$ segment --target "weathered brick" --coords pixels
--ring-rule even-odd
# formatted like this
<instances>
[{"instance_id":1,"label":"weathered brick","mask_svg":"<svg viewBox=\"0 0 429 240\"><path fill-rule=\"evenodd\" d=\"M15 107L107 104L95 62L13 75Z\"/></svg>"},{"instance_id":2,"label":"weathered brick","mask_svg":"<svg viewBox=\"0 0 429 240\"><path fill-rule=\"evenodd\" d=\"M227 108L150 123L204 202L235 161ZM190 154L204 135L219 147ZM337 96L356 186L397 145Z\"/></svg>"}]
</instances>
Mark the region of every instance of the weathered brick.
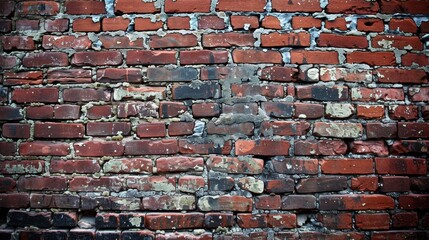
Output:
<instances>
[{"instance_id":1,"label":"weathered brick","mask_svg":"<svg viewBox=\"0 0 429 240\"><path fill-rule=\"evenodd\" d=\"M208 212L209 211L229 211L244 212L248 212L252 210L253 201L251 198L247 198L243 196L222 195L220 196L203 196L198 199L198 207L200 211Z\"/></svg>"},{"instance_id":2,"label":"weathered brick","mask_svg":"<svg viewBox=\"0 0 429 240\"><path fill-rule=\"evenodd\" d=\"M385 123L387 124L373 122L375 123L367 123L366 126L366 132L367 136L369 139L386 138L392 138L396 137L397 133L397 124L393 123Z\"/></svg>"},{"instance_id":3,"label":"weathered brick","mask_svg":"<svg viewBox=\"0 0 429 240\"><path fill-rule=\"evenodd\" d=\"M52 225L53 227L66 228L72 228L76 226L77 226L78 218L76 212L54 212L52 218Z\"/></svg>"},{"instance_id":4,"label":"weathered brick","mask_svg":"<svg viewBox=\"0 0 429 240\"><path fill-rule=\"evenodd\" d=\"M111 98L111 93L102 89L79 88L69 88L63 90L63 97L64 101L71 102L80 102L101 101L109 101Z\"/></svg>"},{"instance_id":5,"label":"weathered brick","mask_svg":"<svg viewBox=\"0 0 429 240\"><path fill-rule=\"evenodd\" d=\"M229 173L250 174L259 174L263 171L264 167L264 162L262 159L254 158L241 158L229 157L215 156L211 156L208 161L207 165L211 170Z\"/></svg>"},{"instance_id":6,"label":"weathered brick","mask_svg":"<svg viewBox=\"0 0 429 240\"><path fill-rule=\"evenodd\" d=\"M203 34L202 37L202 43L204 47L210 47L208 48L218 47L222 47L243 46L241 47L248 46L253 46L256 40L253 36L252 34L244 33L239 33L231 32L229 33L215 33Z\"/></svg>"},{"instance_id":7,"label":"weathered brick","mask_svg":"<svg viewBox=\"0 0 429 240\"><path fill-rule=\"evenodd\" d=\"M10 210L8 213L8 222L7 222L9 226L20 227L24 227L33 226L41 228L48 228L52 225L52 221L51 217L52 213L48 212L31 212L16 210Z\"/></svg>"},{"instance_id":8,"label":"weathered brick","mask_svg":"<svg viewBox=\"0 0 429 240\"><path fill-rule=\"evenodd\" d=\"M36 160L23 160L19 161L2 161L0 164L1 168L0 173L5 174L34 174L43 173L44 171L45 163L44 161Z\"/></svg>"},{"instance_id":9,"label":"weathered brick","mask_svg":"<svg viewBox=\"0 0 429 240\"><path fill-rule=\"evenodd\" d=\"M366 194L350 194L348 195L324 195L319 196L319 209L322 210L382 210L393 209L395 205L394 199L388 196L377 194L370 195Z\"/></svg>"},{"instance_id":10,"label":"weathered brick","mask_svg":"<svg viewBox=\"0 0 429 240\"><path fill-rule=\"evenodd\" d=\"M316 122L315 124L314 122L314 127L313 134L316 136L334 137L339 138L356 138L362 136L363 132L363 128L361 124L357 123L334 123Z\"/></svg>"},{"instance_id":11,"label":"weathered brick","mask_svg":"<svg viewBox=\"0 0 429 240\"><path fill-rule=\"evenodd\" d=\"M43 52L39 53L30 53L25 56L23 60L23 65L27 67L48 67L67 66L69 63L68 56L66 53L58 52Z\"/></svg>"},{"instance_id":12,"label":"weathered brick","mask_svg":"<svg viewBox=\"0 0 429 240\"><path fill-rule=\"evenodd\" d=\"M389 116L391 119L402 120L415 120L418 118L418 114L419 110L418 111L418 106L412 105L395 105L393 106L389 106Z\"/></svg>"},{"instance_id":13,"label":"weathered brick","mask_svg":"<svg viewBox=\"0 0 429 240\"><path fill-rule=\"evenodd\" d=\"M71 36L63 36L43 35L42 45L44 49L67 49L69 48L77 50L82 50L90 48L92 43L90 39L86 36L81 36L77 37Z\"/></svg>"},{"instance_id":14,"label":"weathered brick","mask_svg":"<svg viewBox=\"0 0 429 240\"><path fill-rule=\"evenodd\" d=\"M151 159L143 158L128 158L124 159L114 159L107 161L103 164L103 171L109 173L138 173L142 174L147 173L152 173L153 169L153 164Z\"/></svg>"},{"instance_id":15,"label":"weathered brick","mask_svg":"<svg viewBox=\"0 0 429 240\"><path fill-rule=\"evenodd\" d=\"M284 86L271 84L267 85L263 85L239 84L232 84L231 87L231 91L233 96L237 97L256 96L260 95L269 98L283 98L285 94L283 87Z\"/></svg>"},{"instance_id":16,"label":"weathered brick","mask_svg":"<svg viewBox=\"0 0 429 240\"><path fill-rule=\"evenodd\" d=\"M184 68L180 67L178 68L171 69L161 68L149 68L147 72L148 80L150 82L179 82L177 81L184 82L189 82L198 78L198 71L194 68Z\"/></svg>"},{"instance_id":17,"label":"weathered brick","mask_svg":"<svg viewBox=\"0 0 429 240\"><path fill-rule=\"evenodd\" d=\"M121 53L117 51L106 51L104 52L78 52L74 54L73 55L71 62L73 65L80 66L95 66L106 65L113 66L120 65L122 62L123 58Z\"/></svg>"},{"instance_id":18,"label":"weathered brick","mask_svg":"<svg viewBox=\"0 0 429 240\"><path fill-rule=\"evenodd\" d=\"M306 140L308 141L301 140L297 140L294 147L295 151L295 155L322 155L326 156L333 155L341 155L346 153L348 149L347 145L344 141L340 140L319 140L321 141L313 140Z\"/></svg>"},{"instance_id":19,"label":"weathered brick","mask_svg":"<svg viewBox=\"0 0 429 240\"><path fill-rule=\"evenodd\" d=\"M178 189L183 192L192 193L194 193L199 190L204 188L205 184L205 180L203 177L199 176L182 176L184 177L180 177L178 181Z\"/></svg>"},{"instance_id":20,"label":"weathered brick","mask_svg":"<svg viewBox=\"0 0 429 240\"><path fill-rule=\"evenodd\" d=\"M131 130L131 124L126 122L111 122L113 123L107 122L88 122L86 126L86 134L90 136L110 136L120 134L125 135L129 135Z\"/></svg>"},{"instance_id":21,"label":"weathered brick","mask_svg":"<svg viewBox=\"0 0 429 240\"><path fill-rule=\"evenodd\" d=\"M263 110L264 110L266 114L272 117L285 118L291 117L293 112L293 105L292 103L282 102L262 102L261 106Z\"/></svg>"},{"instance_id":22,"label":"weathered brick","mask_svg":"<svg viewBox=\"0 0 429 240\"><path fill-rule=\"evenodd\" d=\"M69 181L69 187L70 191L97 191L95 192L104 191L111 191L118 192L123 189L123 185L120 178L114 177L102 177L97 179L88 177L75 177Z\"/></svg>"},{"instance_id":23,"label":"weathered brick","mask_svg":"<svg viewBox=\"0 0 429 240\"><path fill-rule=\"evenodd\" d=\"M255 155L264 156L289 155L289 151L290 143L287 141L282 140L280 141L275 141L266 139L262 139L257 141L251 140L237 140L235 144L236 149L235 150L236 155Z\"/></svg>"},{"instance_id":24,"label":"weathered brick","mask_svg":"<svg viewBox=\"0 0 429 240\"><path fill-rule=\"evenodd\" d=\"M144 220L145 214L143 213L138 213L132 212L134 213L120 213L119 216L119 227L122 229L141 228L145 227L144 226ZM134 239L131 237L128 238L124 236L125 230L123 233L122 231L122 236L126 239ZM138 233L137 231L134 233ZM132 232L127 232L130 233Z\"/></svg>"},{"instance_id":25,"label":"weathered brick","mask_svg":"<svg viewBox=\"0 0 429 240\"><path fill-rule=\"evenodd\" d=\"M204 83L196 87L192 85L181 85L177 84L173 85L172 92L174 101L175 100L195 99L199 99L220 98L221 91L220 89L220 85L218 84Z\"/></svg>"},{"instance_id":26,"label":"weathered brick","mask_svg":"<svg viewBox=\"0 0 429 240\"><path fill-rule=\"evenodd\" d=\"M347 178L345 177L315 177L311 178L301 179L296 186L296 189L297 193L307 193L328 192L336 192L341 191L347 188Z\"/></svg>"},{"instance_id":27,"label":"weathered brick","mask_svg":"<svg viewBox=\"0 0 429 240\"><path fill-rule=\"evenodd\" d=\"M101 213L103 214L98 213L97 214L95 217L95 227L98 229L114 229L118 228L119 224L119 214L113 213Z\"/></svg>"},{"instance_id":28,"label":"weathered brick","mask_svg":"<svg viewBox=\"0 0 429 240\"><path fill-rule=\"evenodd\" d=\"M376 168L377 173L382 174L387 174L408 175L424 175L427 173L426 160L422 158L375 158Z\"/></svg>"},{"instance_id":29,"label":"weathered brick","mask_svg":"<svg viewBox=\"0 0 429 240\"><path fill-rule=\"evenodd\" d=\"M103 35L99 35L99 40L102 44L103 48L108 49L139 49L144 48L144 42L143 38L132 38L132 39L126 36L117 36Z\"/></svg>"},{"instance_id":30,"label":"weathered brick","mask_svg":"<svg viewBox=\"0 0 429 240\"><path fill-rule=\"evenodd\" d=\"M280 160L274 160L272 161L273 167L275 172L286 174L305 174L312 175L317 174L318 170L318 160L316 159L304 159L286 158L288 159Z\"/></svg>"},{"instance_id":31,"label":"weathered brick","mask_svg":"<svg viewBox=\"0 0 429 240\"><path fill-rule=\"evenodd\" d=\"M428 102L429 100L429 88L427 87L421 87L411 88L410 86L409 91L409 95L411 96L411 100L414 101L423 101Z\"/></svg>"},{"instance_id":32,"label":"weathered brick","mask_svg":"<svg viewBox=\"0 0 429 240\"><path fill-rule=\"evenodd\" d=\"M120 143L122 142L110 141L99 141L95 140L97 141L87 141L75 143L73 145L75 150L75 154L78 156L89 157L95 157L100 156L98 157L107 156L120 156L124 154L124 146Z\"/></svg>"},{"instance_id":33,"label":"weathered brick","mask_svg":"<svg viewBox=\"0 0 429 240\"><path fill-rule=\"evenodd\" d=\"M312 195L287 195L282 198L282 210L307 210L316 209L316 199L317 198Z\"/></svg>"},{"instance_id":34,"label":"weathered brick","mask_svg":"<svg viewBox=\"0 0 429 240\"><path fill-rule=\"evenodd\" d=\"M51 19L46 19L44 25L46 31L49 32L64 32L68 30L69 28L69 19L62 18L64 19L57 19L49 20Z\"/></svg>"},{"instance_id":35,"label":"weathered brick","mask_svg":"<svg viewBox=\"0 0 429 240\"><path fill-rule=\"evenodd\" d=\"M255 208L258 209L273 210L280 209L281 207L281 199L280 195L262 195L255 198Z\"/></svg>"},{"instance_id":36,"label":"weathered brick","mask_svg":"<svg viewBox=\"0 0 429 240\"><path fill-rule=\"evenodd\" d=\"M156 49L163 48L171 48L190 47L194 47L198 45L197 38L195 35L191 34L170 33L162 37L154 35L155 36L150 36L149 43L149 47L152 48Z\"/></svg>"},{"instance_id":37,"label":"weathered brick","mask_svg":"<svg viewBox=\"0 0 429 240\"><path fill-rule=\"evenodd\" d=\"M417 123L403 122L405 123L398 123L398 137L401 138L428 138L429 136L429 123L425 123L421 122Z\"/></svg>"},{"instance_id":38,"label":"weathered brick","mask_svg":"<svg viewBox=\"0 0 429 240\"><path fill-rule=\"evenodd\" d=\"M138 50L131 50L127 52L127 56L126 63L129 65L147 65L170 64L175 64L177 60L176 59L176 55L177 55L176 51L158 51ZM186 69L182 70L185 71ZM155 70L150 70L153 71ZM149 79L150 81L150 76Z\"/></svg>"},{"instance_id":39,"label":"weathered brick","mask_svg":"<svg viewBox=\"0 0 429 240\"><path fill-rule=\"evenodd\" d=\"M126 182L127 189L128 188L141 190L148 191L157 191L168 192L175 191L176 189L176 178L168 178L164 176L155 176L143 177L139 176L141 177L127 177Z\"/></svg>"},{"instance_id":40,"label":"weathered brick","mask_svg":"<svg viewBox=\"0 0 429 240\"><path fill-rule=\"evenodd\" d=\"M383 83L389 83L394 84L398 83L409 84L424 84L428 82L428 80L427 73L423 70L412 70L398 69L384 68L381 68L377 69L378 82Z\"/></svg>"},{"instance_id":41,"label":"weathered brick","mask_svg":"<svg viewBox=\"0 0 429 240\"><path fill-rule=\"evenodd\" d=\"M405 97L403 89L387 88L366 88L363 87L359 88L352 88L351 91L351 97L352 101L363 101L367 102L386 101L393 101L397 100L399 101L403 101Z\"/></svg>"},{"instance_id":42,"label":"weathered brick","mask_svg":"<svg viewBox=\"0 0 429 240\"><path fill-rule=\"evenodd\" d=\"M270 81L289 82L293 82L298 80L298 69L290 67L279 67L275 66L277 67L267 67L262 69L261 75L261 79Z\"/></svg>"},{"instance_id":43,"label":"weathered brick","mask_svg":"<svg viewBox=\"0 0 429 240\"><path fill-rule=\"evenodd\" d=\"M28 156L65 156L69 154L70 150L69 144L67 143L61 143L57 142L57 143L45 141L34 141L32 142L24 142L19 145L19 151L21 155Z\"/></svg>"},{"instance_id":44,"label":"weathered brick","mask_svg":"<svg viewBox=\"0 0 429 240\"><path fill-rule=\"evenodd\" d=\"M383 32L384 30L384 23L382 19L374 18L361 18L357 19L357 28L359 31L370 32Z\"/></svg>"},{"instance_id":45,"label":"weathered brick","mask_svg":"<svg viewBox=\"0 0 429 240\"><path fill-rule=\"evenodd\" d=\"M389 151L384 141L354 141L350 143L350 149L352 153L359 154L373 154L379 156L385 156L389 155Z\"/></svg>"},{"instance_id":46,"label":"weathered brick","mask_svg":"<svg viewBox=\"0 0 429 240\"><path fill-rule=\"evenodd\" d=\"M51 160L50 165L50 172L53 173L70 173L68 174L77 173L95 173L99 171L101 169L99 163L95 160Z\"/></svg>"},{"instance_id":47,"label":"weathered brick","mask_svg":"<svg viewBox=\"0 0 429 240\"><path fill-rule=\"evenodd\" d=\"M175 211L182 210L194 210L196 206L196 200L195 196L191 195L179 195L165 195L145 197L142 199L143 209L152 211L161 210Z\"/></svg>"},{"instance_id":48,"label":"weathered brick","mask_svg":"<svg viewBox=\"0 0 429 240\"><path fill-rule=\"evenodd\" d=\"M48 83L54 84L61 83L67 84L68 83L91 83L92 81L91 71L90 70L78 69L49 69L47 72L47 79Z\"/></svg>"},{"instance_id":49,"label":"weathered brick","mask_svg":"<svg viewBox=\"0 0 429 240\"><path fill-rule=\"evenodd\" d=\"M85 128L83 124L65 123L44 122L42 123L36 123L35 125L34 132L34 136L37 138L83 138L83 137L85 133Z\"/></svg>"},{"instance_id":50,"label":"weathered brick","mask_svg":"<svg viewBox=\"0 0 429 240\"><path fill-rule=\"evenodd\" d=\"M206 213L205 216L204 223L204 227L207 228L227 227L229 227L233 226L234 222L234 218L233 214L229 213Z\"/></svg>"},{"instance_id":51,"label":"weathered brick","mask_svg":"<svg viewBox=\"0 0 429 240\"><path fill-rule=\"evenodd\" d=\"M419 37L415 36L409 36L411 37L406 36L384 35L378 35L371 39L371 43L372 47L377 48L393 49L422 50L423 48L423 43L421 42Z\"/></svg>"},{"instance_id":52,"label":"weathered brick","mask_svg":"<svg viewBox=\"0 0 429 240\"><path fill-rule=\"evenodd\" d=\"M218 124L217 126L215 122L209 122L207 125L207 134L228 135L240 134L247 135L249 136L253 134L254 128L254 124L252 123L242 123L227 125Z\"/></svg>"},{"instance_id":53,"label":"weathered brick","mask_svg":"<svg viewBox=\"0 0 429 240\"><path fill-rule=\"evenodd\" d=\"M178 141L175 139L165 139L156 141L146 140L136 140L125 142L125 150L124 154L127 155L170 155L178 153L179 150L178 145Z\"/></svg>"},{"instance_id":54,"label":"weathered brick","mask_svg":"<svg viewBox=\"0 0 429 240\"><path fill-rule=\"evenodd\" d=\"M297 93L297 98L305 100L306 99L311 99L321 101L344 101L348 100L348 98L349 92L347 87L339 86L329 87L314 85L310 86L300 86L296 87Z\"/></svg>"}]
</instances>

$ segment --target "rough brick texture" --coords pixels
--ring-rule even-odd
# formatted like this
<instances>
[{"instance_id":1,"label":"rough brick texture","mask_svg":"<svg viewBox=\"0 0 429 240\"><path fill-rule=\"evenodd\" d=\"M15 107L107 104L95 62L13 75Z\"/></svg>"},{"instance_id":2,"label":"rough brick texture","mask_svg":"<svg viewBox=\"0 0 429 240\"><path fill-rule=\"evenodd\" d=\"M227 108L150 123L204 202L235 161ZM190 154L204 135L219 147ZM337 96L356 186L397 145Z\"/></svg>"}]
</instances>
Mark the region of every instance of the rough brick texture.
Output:
<instances>
[{"instance_id":1,"label":"rough brick texture","mask_svg":"<svg viewBox=\"0 0 429 240\"><path fill-rule=\"evenodd\" d=\"M123 239L323 239L327 240L364 239L429 239L429 187L428 160L429 138L429 80L429 0L43 0L0 0L0 239Z\"/></svg>"}]
</instances>

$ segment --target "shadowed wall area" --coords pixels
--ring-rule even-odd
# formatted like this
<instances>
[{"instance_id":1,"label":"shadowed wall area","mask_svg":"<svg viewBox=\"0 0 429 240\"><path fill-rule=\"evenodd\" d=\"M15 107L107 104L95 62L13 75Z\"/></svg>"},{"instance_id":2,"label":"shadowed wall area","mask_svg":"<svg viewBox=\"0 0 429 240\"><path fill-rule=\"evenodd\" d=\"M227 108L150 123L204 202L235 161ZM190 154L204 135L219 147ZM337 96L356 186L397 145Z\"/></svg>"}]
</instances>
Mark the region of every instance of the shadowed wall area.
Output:
<instances>
[{"instance_id":1,"label":"shadowed wall area","mask_svg":"<svg viewBox=\"0 0 429 240\"><path fill-rule=\"evenodd\" d=\"M194 240L217 239L389 240L429 238L429 177L428 173L429 123L429 57L429 0L105 0L16 1L0 0L0 239L85 240L189 239Z\"/></svg>"}]
</instances>

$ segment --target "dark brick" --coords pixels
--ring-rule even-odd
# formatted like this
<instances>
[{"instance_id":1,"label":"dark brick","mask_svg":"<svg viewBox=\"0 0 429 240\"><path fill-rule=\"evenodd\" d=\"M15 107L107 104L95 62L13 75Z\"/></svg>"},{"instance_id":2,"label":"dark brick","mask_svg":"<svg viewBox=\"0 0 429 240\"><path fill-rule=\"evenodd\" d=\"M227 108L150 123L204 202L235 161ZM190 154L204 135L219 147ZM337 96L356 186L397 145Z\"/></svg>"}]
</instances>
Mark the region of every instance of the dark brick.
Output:
<instances>
[{"instance_id":1,"label":"dark brick","mask_svg":"<svg viewBox=\"0 0 429 240\"><path fill-rule=\"evenodd\" d=\"M147 73L149 83L150 82L174 82L178 81L183 82L189 82L198 78L198 73L197 69L193 68L190 68L181 67L172 69L160 68L148 68Z\"/></svg>"},{"instance_id":2,"label":"dark brick","mask_svg":"<svg viewBox=\"0 0 429 240\"><path fill-rule=\"evenodd\" d=\"M174 85L172 91L174 100L195 99L221 98L220 97L220 86L217 84L209 84L205 83L195 87L191 85Z\"/></svg>"}]
</instances>

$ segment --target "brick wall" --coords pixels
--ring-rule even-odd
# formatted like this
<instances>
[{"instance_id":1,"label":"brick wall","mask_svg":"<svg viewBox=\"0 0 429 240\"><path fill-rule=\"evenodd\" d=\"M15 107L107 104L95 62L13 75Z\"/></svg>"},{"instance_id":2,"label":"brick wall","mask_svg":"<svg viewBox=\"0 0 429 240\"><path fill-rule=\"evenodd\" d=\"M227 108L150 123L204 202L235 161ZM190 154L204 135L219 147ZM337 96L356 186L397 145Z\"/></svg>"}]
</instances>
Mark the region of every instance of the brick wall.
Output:
<instances>
[{"instance_id":1,"label":"brick wall","mask_svg":"<svg viewBox=\"0 0 429 240\"><path fill-rule=\"evenodd\" d=\"M428 79L429 1L424 0L134 0L8 1L0 0L0 66L1 70L0 103L0 239L188 239L427 239L429 226L429 184L427 155L429 146L429 92Z\"/></svg>"}]
</instances>

